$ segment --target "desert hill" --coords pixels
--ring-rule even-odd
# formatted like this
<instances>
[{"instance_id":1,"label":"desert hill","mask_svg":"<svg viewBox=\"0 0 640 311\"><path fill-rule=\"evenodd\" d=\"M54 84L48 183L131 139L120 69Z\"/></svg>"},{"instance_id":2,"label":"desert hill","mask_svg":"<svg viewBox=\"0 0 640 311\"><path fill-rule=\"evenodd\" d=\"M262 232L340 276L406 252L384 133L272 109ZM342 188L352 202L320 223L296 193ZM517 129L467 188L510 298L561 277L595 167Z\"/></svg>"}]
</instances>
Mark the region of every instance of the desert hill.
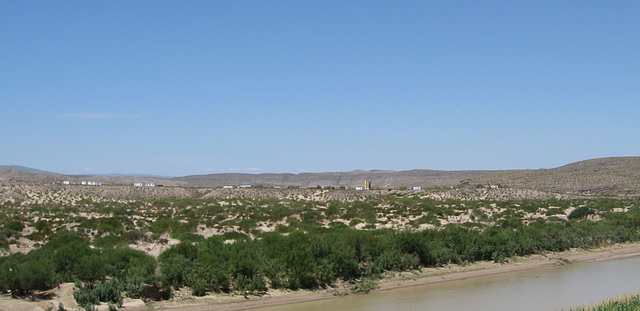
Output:
<instances>
[{"instance_id":1,"label":"desert hill","mask_svg":"<svg viewBox=\"0 0 640 311\"><path fill-rule=\"evenodd\" d=\"M52 173L32 173L36 169L26 168L29 171L25 170L0 168L0 181L28 182L29 183L55 182L59 183L63 181L68 181L76 183L79 183L83 181L92 181L101 182L105 184L118 185L129 185L137 182L154 183L159 185L176 186L191 186L189 185L178 181L174 181L170 178L134 176L90 175L67 175Z\"/></svg>"},{"instance_id":2,"label":"desert hill","mask_svg":"<svg viewBox=\"0 0 640 311\"><path fill-rule=\"evenodd\" d=\"M66 180L77 182L85 180L102 182L106 185L130 185L135 182L154 183L158 185L189 187L219 187L227 185L239 185L292 187L353 187L363 185L364 180L370 181L374 189L396 189L402 187L420 186L424 188L465 185L472 186L494 184L502 187L537 190L548 192L587 195L620 195L629 196L640 195L640 157L612 157L586 160L551 169L496 171L481 170L451 171L427 170L420 169L404 171L375 170L369 171L358 170L347 172L307 173L294 174L286 173L245 174L231 173L187 176L171 178L132 176L93 176L32 173L40 170L28 169L33 172L14 169L0 169L0 181L5 182L51 183Z\"/></svg>"},{"instance_id":3,"label":"desert hill","mask_svg":"<svg viewBox=\"0 0 640 311\"><path fill-rule=\"evenodd\" d=\"M640 157L612 157L587 160L573 163L556 168L513 172L500 172L492 174L474 177L464 182L472 184L496 184L508 187L530 189L560 193L566 193L590 195L640 195Z\"/></svg>"},{"instance_id":4,"label":"desert hill","mask_svg":"<svg viewBox=\"0 0 640 311\"><path fill-rule=\"evenodd\" d=\"M15 165L0 165L0 169L8 169L25 172L41 174L49 174L56 175L57 173L46 171L41 170L23 166Z\"/></svg>"},{"instance_id":5,"label":"desert hill","mask_svg":"<svg viewBox=\"0 0 640 311\"><path fill-rule=\"evenodd\" d=\"M361 186L365 180L370 181L374 188L393 188L417 186L425 187L450 186L458 185L461 180L492 173L497 171L454 171L420 170L399 171L377 170L367 171L358 170L347 172L308 173L292 174L221 174L197 175L174 178L172 180L195 186L217 187L227 185L240 185L245 184L252 185L275 186L314 187L318 186L347 187Z\"/></svg>"},{"instance_id":6,"label":"desert hill","mask_svg":"<svg viewBox=\"0 0 640 311\"><path fill-rule=\"evenodd\" d=\"M4 181L35 182L53 182L60 181L65 179L64 175L51 174L35 173L19 169L17 166L12 166L15 168L0 168L0 181Z\"/></svg>"}]
</instances>

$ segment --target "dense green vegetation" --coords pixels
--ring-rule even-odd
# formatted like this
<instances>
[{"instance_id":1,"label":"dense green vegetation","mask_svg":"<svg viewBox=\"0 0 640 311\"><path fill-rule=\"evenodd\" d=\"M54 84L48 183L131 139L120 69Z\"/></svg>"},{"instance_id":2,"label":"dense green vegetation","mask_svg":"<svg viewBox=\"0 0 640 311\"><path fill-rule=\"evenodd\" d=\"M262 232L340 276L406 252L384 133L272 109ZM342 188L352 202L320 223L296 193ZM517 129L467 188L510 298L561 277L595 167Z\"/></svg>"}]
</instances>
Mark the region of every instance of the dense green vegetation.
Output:
<instances>
[{"instance_id":1,"label":"dense green vegetation","mask_svg":"<svg viewBox=\"0 0 640 311\"><path fill-rule=\"evenodd\" d=\"M572 308L571 311L635 311L640 310L640 296L636 295L637 296L629 296L610 300L602 303L595 306L588 307Z\"/></svg>"},{"instance_id":2,"label":"dense green vegetation","mask_svg":"<svg viewBox=\"0 0 640 311\"><path fill-rule=\"evenodd\" d=\"M261 295L271 289L316 289L330 286L341 280L352 283L355 291L366 291L373 286L371 282L386 271L401 271L486 260L502 262L513 256L565 250L576 247L586 248L640 240L640 203L635 200L600 199L588 200L438 201L412 196L389 195L375 200L348 202L316 202L312 201L231 199L223 200L166 199L153 201L105 202L82 201L72 207L52 206L25 207L9 204L1 206L0 248L15 243L27 227L32 228L27 238L42 243L41 247L26 254L13 254L0 258L0 288L19 296L38 290L49 289L62 282L77 282L79 289L75 298L86 309L100 301L119 306L122 293L132 297L144 297L144 284L167 288L190 287L195 296L213 292ZM169 239L177 239L179 243L168 248L156 258L126 246L139 241L166 243ZM218 234L206 238L196 233L202 228L220 230ZM274 230L259 230L260 226L273 226Z\"/></svg>"},{"instance_id":3,"label":"dense green vegetation","mask_svg":"<svg viewBox=\"0 0 640 311\"><path fill-rule=\"evenodd\" d=\"M142 284L148 284L157 283L155 272L156 268L156 260L143 252L127 248L114 248L92 249L85 237L73 232L59 232L48 242L39 249L31 251L27 254L14 254L0 258L0 289L11 291L13 295L20 296L28 295L36 290L44 290L52 288L58 284L64 282L85 283L76 297L80 297L79 303L89 310L91 303L99 301L107 301L121 304L121 299L103 300L105 288L114 288L109 285L116 281L118 285L117 294L109 297L120 297L120 293L126 289L128 294L132 297L139 297L142 291ZM85 292L93 290L96 294L97 300L82 300L82 297L92 297ZM114 280L105 282L108 278ZM118 283L117 279L124 280Z\"/></svg>"},{"instance_id":4,"label":"dense green vegetation","mask_svg":"<svg viewBox=\"0 0 640 311\"><path fill-rule=\"evenodd\" d=\"M451 225L438 230L425 230L416 232L389 230L357 230L342 225L328 228L317 228L308 232L296 231L288 235L276 233L265 233L254 239L240 239L226 245L221 237L217 236L195 242L183 242L168 249L158 259L162 276L174 287L198 285L208 291L227 291L232 288L239 291L260 292L266 290L265 284L271 288L312 289L328 286L337 279L352 280L375 276L385 271L399 271L444 265L450 263L462 264L482 260L503 261L512 256L525 255L549 251L561 251L575 247L592 247L607 244L637 240L640 232L640 209L634 209L621 217L595 222L587 221L539 220L526 225L514 219L508 219L490 227Z\"/></svg>"}]
</instances>

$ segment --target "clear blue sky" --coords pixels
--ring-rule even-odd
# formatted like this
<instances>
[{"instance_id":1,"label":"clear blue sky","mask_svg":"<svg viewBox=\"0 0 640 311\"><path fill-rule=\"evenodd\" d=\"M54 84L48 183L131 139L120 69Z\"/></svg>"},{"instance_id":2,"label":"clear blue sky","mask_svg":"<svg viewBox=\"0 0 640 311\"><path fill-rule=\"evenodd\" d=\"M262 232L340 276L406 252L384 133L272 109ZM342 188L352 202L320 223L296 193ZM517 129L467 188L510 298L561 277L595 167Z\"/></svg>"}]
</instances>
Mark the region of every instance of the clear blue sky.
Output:
<instances>
[{"instance_id":1,"label":"clear blue sky","mask_svg":"<svg viewBox=\"0 0 640 311\"><path fill-rule=\"evenodd\" d=\"M640 1L181 1L22 1L0 0L0 164L26 166L68 174L103 173L146 173L172 176L228 172L317 172L380 169L511 169L550 168L589 158L640 155Z\"/></svg>"}]
</instances>

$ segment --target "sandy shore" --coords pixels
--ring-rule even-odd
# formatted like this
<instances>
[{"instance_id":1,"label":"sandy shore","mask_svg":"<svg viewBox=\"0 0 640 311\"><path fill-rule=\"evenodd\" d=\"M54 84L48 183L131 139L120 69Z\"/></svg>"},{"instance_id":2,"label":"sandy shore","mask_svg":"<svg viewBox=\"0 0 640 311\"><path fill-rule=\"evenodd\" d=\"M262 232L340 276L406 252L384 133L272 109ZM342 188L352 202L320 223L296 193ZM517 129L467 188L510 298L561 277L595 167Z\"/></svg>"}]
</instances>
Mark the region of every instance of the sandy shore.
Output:
<instances>
[{"instance_id":1,"label":"sandy shore","mask_svg":"<svg viewBox=\"0 0 640 311\"><path fill-rule=\"evenodd\" d=\"M581 262L615 259L636 256L640 256L640 242L631 244L619 244L601 248L585 250L581 249L574 249L563 252L512 258L507 263L501 264L490 262L479 262L464 266L452 265L436 268L427 268L420 271L397 273L392 273L377 281L378 287L373 291L383 291L406 287L445 282L470 278L549 267ZM156 302L145 305L139 300L127 302L122 310L140 311L153 309L182 311L191 310L199 311L210 310L246 310L327 299L335 299L345 295L353 295L348 284L339 284L334 288L315 291L293 291L271 290L265 295L261 297L251 296L245 299L242 295L226 294L216 294L203 297L192 297L187 290L176 292L176 298L169 301ZM46 306L51 306L50 302L44 301L37 301L33 302L2 296L0 300L0 311L9 310L46 310ZM67 310L81 310L65 296L73 294L68 288L63 286L64 292L60 293L53 301L64 301Z\"/></svg>"}]
</instances>

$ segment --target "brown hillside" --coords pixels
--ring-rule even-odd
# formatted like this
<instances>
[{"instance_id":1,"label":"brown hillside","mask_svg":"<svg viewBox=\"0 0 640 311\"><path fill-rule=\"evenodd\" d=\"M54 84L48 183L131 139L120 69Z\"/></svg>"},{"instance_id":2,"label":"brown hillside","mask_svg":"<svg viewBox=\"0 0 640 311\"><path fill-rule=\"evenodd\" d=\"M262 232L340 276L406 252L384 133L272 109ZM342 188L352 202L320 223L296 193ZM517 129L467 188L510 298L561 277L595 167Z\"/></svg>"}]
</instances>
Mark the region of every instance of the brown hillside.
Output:
<instances>
[{"instance_id":1,"label":"brown hillside","mask_svg":"<svg viewBox=\"0 0 640 311\"><path fill-rule=\"evenodd\" d=\"M503 172L471 178L468 182L472 184L497 184L517 188L532 189L562 193L570 193L592 195L622 195L631 196L640 195L640 157L615 157L611 158L602 158L582 161L551 169L535 170L515 172Z\"/></svg>"},{"instance_id":2,"label":"brown hillside","mask_svg":"<svg viewBox=\"0 0 640 311\"><path fill-rule=\"evenodd\" d=\"M419 170L400 171L378 170L367 171L358 170L347 172L310 173L290 174L218 174L186 176L172 179L172 180L193 186L210 187L218 187L226 185L240 185L244 184L268 186L279 186L286 187L290 186L301 187L329 186L336 187L353 187L363 185L365 180L370 181L374 188L392 188L418 186L424 187L453 186L459 184L461 180L491 173L496 171L453 171Z\"/></svg>"}]
</instances>

